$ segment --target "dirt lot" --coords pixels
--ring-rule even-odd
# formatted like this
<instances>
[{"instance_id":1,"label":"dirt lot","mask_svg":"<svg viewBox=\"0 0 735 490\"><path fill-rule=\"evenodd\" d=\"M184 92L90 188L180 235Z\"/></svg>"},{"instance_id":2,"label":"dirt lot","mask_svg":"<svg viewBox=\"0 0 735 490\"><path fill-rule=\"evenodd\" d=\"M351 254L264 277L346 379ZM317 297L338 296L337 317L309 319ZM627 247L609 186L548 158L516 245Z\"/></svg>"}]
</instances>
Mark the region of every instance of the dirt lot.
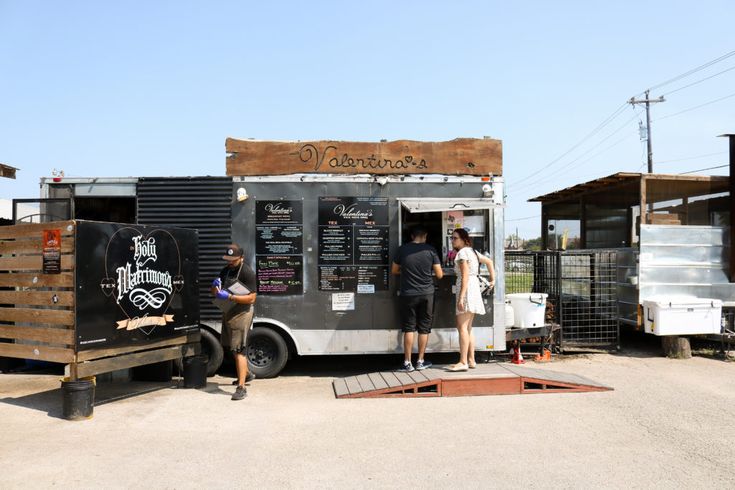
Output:
<instances>
[{"instance_id":1,"label":"dirt lot","mask_svg":"<svg viewBox=\"0 0 735 490\"><path fill-rule=\"evenodd\" d=\"M615 391L599 393L467 397L463 398L335 400L331 385L334 376L392 367L396 357L299 360L279 379L253 381L248 399L241 402L229 401L231 377L211 377L207 390L182 390L172 385L112 382L99 384L94 419L83 422L61 421L57 375L0 374L0 488L93 487L211 488L253 485L257 488L350 487L485 488L492 486L651 488L690 487L735 488L735 363L702 356L683 361L661 358L650 343L616 354L583 354L560 358L543 369L577 373L614 387Z\"/></svg>"}]
</instances>

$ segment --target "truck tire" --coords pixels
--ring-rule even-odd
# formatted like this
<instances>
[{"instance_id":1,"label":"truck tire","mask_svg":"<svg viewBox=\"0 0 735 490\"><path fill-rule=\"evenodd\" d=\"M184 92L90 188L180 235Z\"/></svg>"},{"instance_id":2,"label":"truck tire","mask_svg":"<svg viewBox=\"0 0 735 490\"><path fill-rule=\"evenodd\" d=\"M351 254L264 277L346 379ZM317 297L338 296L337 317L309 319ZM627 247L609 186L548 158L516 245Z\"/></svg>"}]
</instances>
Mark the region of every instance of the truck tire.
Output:
<instances>
[{"instance_id":1,"label":"truck tire","mask_svg":"<svg viewBox=\"0 0 735 490\"><path fill-rule=\"evenodd\" d=\"M217 371L221 366L224 358L224 352L220 342L216 335L204 328L200 328L201 339L200 340L201 354L208 356L207 371L207 376L209 377L214 376ZM175 360L175 367L179 375L183 376L183 359L180 358Z\"/></svg>"},{"instance_id":2,"label":"truck tire","mask_svg":"<svg viewBox=\"0 0 735 490\"><path fill-rule=\"evenodd\" d=\"M269 378L276 377L285 366L288 360L288 347L286 342L281 335L272 329L267 327L254 327L248 335L247 343L245 353L248 360L249 367L257 378Z\"/></svg>"},{"instance_id":3,"label":"truck tire","mask_svg":"<svg viewBox=\"0 0 735 490\"><path fill-rule=\"evenodd\" d=\"M218 338L210 331L202 328L200 331L201 333L201 354L208 356L207 371L207 376L213 377L222 364L224 356L224 352L221 344Z\"/></svg>"}]
</instances>

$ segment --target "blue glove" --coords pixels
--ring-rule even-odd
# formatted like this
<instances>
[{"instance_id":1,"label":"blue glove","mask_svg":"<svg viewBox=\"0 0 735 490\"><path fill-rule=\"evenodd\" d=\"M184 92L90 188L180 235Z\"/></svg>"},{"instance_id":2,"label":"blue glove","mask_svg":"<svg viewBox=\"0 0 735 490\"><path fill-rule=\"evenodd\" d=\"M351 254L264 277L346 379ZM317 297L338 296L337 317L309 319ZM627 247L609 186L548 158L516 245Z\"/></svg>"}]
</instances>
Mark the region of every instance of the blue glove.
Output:
<instances>
[{"instance_id":1,"label":"blue glove","mask_svg":"<svg viewBox=\"0 0 735 490\"><path fill-rule=\"evenodd\" d=\"M221 288L222 284L221 280L218 276L212 283L212 287L219 289Z\"/></svg>"},{"instance_id":2,"label":"blue glove","mask_svg":"<svg viewBox=\"0 0 735 490\"><path fill-rule=\"evenodd\" d=\"M230 297L230 293L228 291L224 290L220 290L215 294L216 298L221 299L227 299Z\"/></svg>"}]
</instances>

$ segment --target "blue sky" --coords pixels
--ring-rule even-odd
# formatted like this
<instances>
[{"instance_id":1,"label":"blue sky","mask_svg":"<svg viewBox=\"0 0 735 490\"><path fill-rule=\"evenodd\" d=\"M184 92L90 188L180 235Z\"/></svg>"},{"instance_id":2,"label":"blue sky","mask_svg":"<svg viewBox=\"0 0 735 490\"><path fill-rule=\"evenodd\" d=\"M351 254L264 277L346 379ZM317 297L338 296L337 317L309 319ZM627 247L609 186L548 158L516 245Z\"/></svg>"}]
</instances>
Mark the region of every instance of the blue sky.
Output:
<instances>
[{"instance_id":1,"label":"blue sky","mask_svg":"<svg viewBox=\"0 0 735 490\"><path fill-rule=\"evenodd\" d=\"M540 235L540 205L525 202L530 197L619 171L638 171L645 162L634 108L628 107L596 135L550 166L631 97L642 91L734 50L731 4L725 1L679 2L468 2L405 1L381 2L45 2L0 0L0 162L20 168L17 180L0 179L0 198L38 197L38 181L56 167L69 176L117 176L224 175L226 137L286 140L333 139L368 141L387 139L443 140L487 135L504 140L504 174L508 182L507 229L528 237ZM680 111L735 93L734 69L666 97L668 101L653 108L653 141L656 172L678 173L727 163L727 143L716 135L735 131L735 96L675 116ZM734 57L652 92L656 97L734 66Z\"/></svg>"}]
</instances>

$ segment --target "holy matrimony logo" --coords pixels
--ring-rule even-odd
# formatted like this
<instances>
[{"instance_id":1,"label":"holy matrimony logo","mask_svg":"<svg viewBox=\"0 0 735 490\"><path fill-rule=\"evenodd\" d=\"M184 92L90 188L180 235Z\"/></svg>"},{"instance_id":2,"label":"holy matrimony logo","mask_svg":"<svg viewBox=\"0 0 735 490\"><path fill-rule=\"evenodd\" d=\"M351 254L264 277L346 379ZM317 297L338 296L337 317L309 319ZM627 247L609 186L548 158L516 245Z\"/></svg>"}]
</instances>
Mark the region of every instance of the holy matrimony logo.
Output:
<instances>
[{"instance_id":1,"label":"holy matrimony logo","mask_svg":"<svg viewBox=\"0 0 735 490\"><path fill-rule=\"evenodd\" d=\"M140 310L144 311L149 308L160 308L167 300L173 291L171 274L167 271L161 271L146 267L149 261L157 262L156 245L156 240L152 237L145 239L141 236L133 237L134 249L134 259L135 268L128 262L123 266L117 268L117 299L118 303L126 294L132 304Z\"/></svg>"},{"instance_id":2,"label":"holy matrimony logo","mask_svg":"<svg viewBox=\"0 0 735 490\"><path fill-rule=\"evenodd\" d=\"M165 230L155 230L145 235L131 228L124 228L117 231L110 239L106 255L106 276L101 285L103 291L106 295L114 297L117 304L125 314L126 318L117 322L117 329L133 330L138 329L149 335L155 327L173 322L173 314L167 314L174 292L181 290L184 282L180 272L181 265L178 245L172 235Z\"/></svg>"}]
</instances>

